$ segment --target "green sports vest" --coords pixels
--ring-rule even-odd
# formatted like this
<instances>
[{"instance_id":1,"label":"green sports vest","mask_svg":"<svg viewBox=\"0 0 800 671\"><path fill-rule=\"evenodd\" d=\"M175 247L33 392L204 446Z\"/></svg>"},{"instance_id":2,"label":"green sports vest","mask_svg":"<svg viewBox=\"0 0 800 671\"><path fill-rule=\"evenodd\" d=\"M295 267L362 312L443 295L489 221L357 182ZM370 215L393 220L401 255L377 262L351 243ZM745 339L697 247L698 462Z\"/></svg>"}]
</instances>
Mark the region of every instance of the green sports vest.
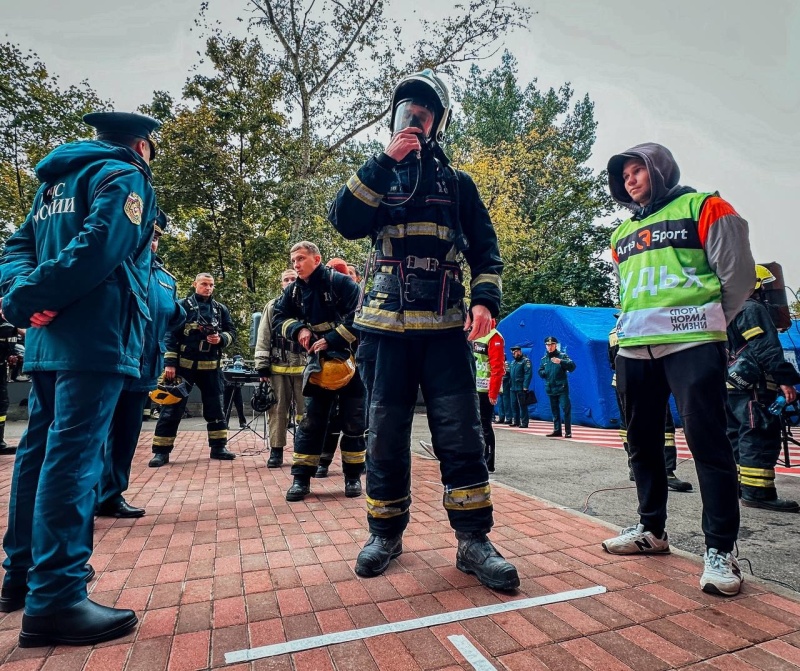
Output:
<instances>
[{"instance_id":1,"label":"green sports vest","mask_svg":"<svg viewBox=\"0 0 800 671\"><path fill-rule=\"evenodd\" d=\"M703 204L712 193L691 193L680 196L658 211L643 220L627 219L612 234L612 248L619 267L621 316L618 323L619 347L726 340L726 323L721 301L721 284L710 266L698 232L698 223Z\"/></svg>"},{"instance_id":2,"label":"green sports vest","mask_svg":"<svg viewBox=\"0 0 800 671\"><path fill-rule=\"evenodd\" d=\"M476 388L478 392L485 393L489 391L491 373L488 353L489 343L492 338L497 333L497 329L493 329L485 336L473 341L473 353L476 365Z\"/></svg>"}]
</instances>

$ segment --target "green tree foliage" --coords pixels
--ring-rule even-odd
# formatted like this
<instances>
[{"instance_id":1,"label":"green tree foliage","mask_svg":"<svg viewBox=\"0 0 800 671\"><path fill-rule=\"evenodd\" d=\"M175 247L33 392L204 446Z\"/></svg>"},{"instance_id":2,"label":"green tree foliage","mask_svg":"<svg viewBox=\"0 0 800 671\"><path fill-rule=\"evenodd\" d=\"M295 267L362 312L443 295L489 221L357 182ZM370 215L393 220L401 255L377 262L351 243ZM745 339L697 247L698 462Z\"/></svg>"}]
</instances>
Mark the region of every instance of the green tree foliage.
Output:
<instances>
[{"instance_id":1,"label":"green tree foliage","mask_svg":"<svg viewBox=\"0 0 800 671\"><path fill-rule=\"evenodd\" d=\"M611 265L600 257L608 248L612 227L596 223L614 210L605 188L605 173L597 175L586 165L595 139L593 104L588 96L573 102L574 91L566 84L558 90L541 91L534 82L522 90L518 84L516 62L507 52L498 68L485 73L473 65L469 79L459 93L464 114L453 130L453 151L456 164L472 173L487 203L496 226L505 265L503 314L507 313L528 302L574 305L611 305L612 301Z\"/></svg>"},{"instance_id":2,"label":"green tree foliage","mask_svg":"<svg viewBox=\"0 0 800 671\"><path fill-rule=\"evenodd\" d=\"M23 222L39 184L34 172L35 164L59 144L81 138L92 137L92 129L82 122L81 118L86 113L108 108L108 102L101 101L86 81L78 85L64 87L55 76L50 74L34 52L24 53L11 42L0 43L0 227L7 235Z\"/></svg>"}]
</instances>

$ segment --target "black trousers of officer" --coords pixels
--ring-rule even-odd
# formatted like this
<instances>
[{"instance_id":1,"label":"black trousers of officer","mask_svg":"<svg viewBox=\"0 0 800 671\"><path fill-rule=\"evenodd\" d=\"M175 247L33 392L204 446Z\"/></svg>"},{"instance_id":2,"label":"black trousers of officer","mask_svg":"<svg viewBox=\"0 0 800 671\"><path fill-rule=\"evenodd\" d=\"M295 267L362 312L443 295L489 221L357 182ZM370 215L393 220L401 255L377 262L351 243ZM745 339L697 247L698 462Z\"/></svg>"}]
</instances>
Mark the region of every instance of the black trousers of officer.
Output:
<instances>
[{"instance_id":1,"label":"black trousers of officer","mask_svg":"<svg viewBox=\"0 0 800 671\"><path fill-rule=\"evenodd\" d=\"M526 390L510 391L511 413L511 424L519 426L523 428L527 428L529 424L529 418L528 405L526 402L527 394Z\"/></svg>"},{"instance_id":2,"label":"black trousers of officer","mask_svg":"<svg viewBox=\"0 0 800 671\"><path fill-rule=\"evenodd\" d=\"M548 395L553 416L554 432L561 433L562 429L562 414L563 416L564 432L571 435L571 403L568 390L559 394Z\"/></svg>"},{"instance_id":3,"label":"black trousers of officer","mask_svg":"<svg viewBox=\"0 0 800 671\"><path fill-rule=\"evenodd\" d=\"M480 419L484 439L485 447L484 457L489 472L494 472L495 468L495 460L496 442L492 422L496 406L490 402L488 392L484 393L478 392Z\"/></svg>"},{"instance_id":4,"label":"black trousers of officer","mask_svg":"<svg viewBox=\"0 0 800 671\"><path fill-rule=\"evenodd\" d=\"M328 421L334 406L338 402L342 436L341 441L341 450L344 476L345 480L361 478L365 467L365 403L366 391L358 370L348 384L335 392L315 387L311 396L306 396L305 415L296 430L291 474L308 481L315 473L319 464L328 425Z\"/></svg>"},{"instance_id":5,"label":"black trousers of officer","mask_svg":"<svg viewBox=\"0 0 800 671\"><path fill-rule=\"evenodd\" d=\"M222 374L219 368L207 370L189 370L181 367L177 369L177 374L189 383L190 390L195 384L200 388L203 416L207 423L208 441L210 449L226 448L227 443L227 429L222 405L223 385ZM188 397L179 403L163 406L155 429L152 449L154 454L168 454L172 451L180 422L188 401Z\"/></svg>"},{"instance_id":6,"label":"black trousers of officer","mask_svg":"<svg viewBox=\"0 0 800 671\"><path fill-rule=\"evenodd\" d=\"M411 430L418 390L421 388L427 409L428 422L445 489L443 500L451 527L460 532L488 532L493 524L493 513L475 383L475 365L472 350L462 329L453 329L439 335L416 338L406 338L369 334L363 336L357 353L358 363L368 391L367 476L366 482L369 531L379 536L390 537L403 533L409 521L411 500Z\"/></svg>"},{"instance_id":7,"label":"black trousers of officer","mask_svg":"<svg viewBox=\"0 0 800 671\"><path fill-rule=\"evenodd\" d=\"M726 552L732 551L739 531L739 515L737 475L732 448L726 432L726 393L727 357L724 343L706 343L657 359L633 359L618 355L616 359L617 385L622 400L632 465L636 481L640 519L645 528L656 533L664 529L666 523L668 491L664 454L664 414L670 391L674 396L683 424L688 446L694 457L703 504L702 526L707 547Z\"/></svg>"},{"instance_id":8,"label":"black trousers of officer","mask_svg":"<svg viewBox=\"0 0 800 671\"><path fill-rule=\"evenodd\" d=\"M743 493L746 497L768 500L777 498L774 468L780 455L781 447L781 418L768 412L768 408L777 398L777 391L767 390L747 392L729 390L727 411L728 423L728 436L732 444L735 457L740 469L740 477Z\"/></svg>"}]
</instances>

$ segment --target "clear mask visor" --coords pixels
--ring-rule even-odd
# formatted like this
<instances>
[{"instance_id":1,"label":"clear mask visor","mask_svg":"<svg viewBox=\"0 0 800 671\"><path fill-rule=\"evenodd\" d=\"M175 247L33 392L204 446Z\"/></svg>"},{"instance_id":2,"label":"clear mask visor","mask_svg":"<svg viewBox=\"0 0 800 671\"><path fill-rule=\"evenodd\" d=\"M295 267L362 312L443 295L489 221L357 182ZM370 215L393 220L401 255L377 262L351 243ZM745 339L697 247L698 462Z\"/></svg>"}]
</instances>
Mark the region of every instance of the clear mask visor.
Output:
<instances>
[{"instance_id":1,"label":"clear mask visor","mask_svg":"<svg viewBox=\"0 0 800 671\"><path fill-rule=\"evenodd\" d=\"M394 117L394 125L392 129L393 134L408 127L415 127L421 129L426 137L430 138L434 120L434 113L426 107L419 103L412 100L403 100L396 106Z\"/></svg>"}]
</instances>

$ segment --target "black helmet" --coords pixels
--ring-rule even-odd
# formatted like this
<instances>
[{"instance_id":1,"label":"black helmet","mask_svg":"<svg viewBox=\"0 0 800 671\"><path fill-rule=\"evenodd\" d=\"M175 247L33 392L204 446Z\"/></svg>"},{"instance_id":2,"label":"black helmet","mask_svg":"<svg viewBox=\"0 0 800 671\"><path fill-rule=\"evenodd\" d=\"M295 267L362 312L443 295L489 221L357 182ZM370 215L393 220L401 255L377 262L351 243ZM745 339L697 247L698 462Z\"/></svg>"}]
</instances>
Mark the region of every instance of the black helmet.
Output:
<instances>
[{"instance_id":1,"label":"black helmet","mask_svg":"<svg viewBox=\"0 0 800 671\"><path fill-rule=\"evenodd\" d=\"M185 380L178 376L169 381L162 377L159 380L157 388L149 392L149 396L152 401L161 405L170 405L178 403L189 396L190 390Z\"/></svg>"},{"instance_id":2,"label":"black helmet","mask_svg":"<svg viewBox=\"0 0 800 671\"><path fill-rule=\"evenodd\" d=\"M259 385L250 401L252 409L258 413L264 413L277 403L277 399L274 391L268 381L262 381Z\"/></svg>"},{"instance_id":3,"label":"black helmet","mask_svg":"<svg viewBox=\"0 0 800 671\"><path fill-rule=\"evenodd\" d=\"M442 80L430 68L423 71L406 76L397 85L393 93L391 103L390 129L393 133L400 128L395 128L398 109L403 103L412 102L424 106L434 114L434 120L432 128L431 139L439 142L443 139L445 131L451 121L451 104L448 89Z\"/></svg>"}]
</instances>

